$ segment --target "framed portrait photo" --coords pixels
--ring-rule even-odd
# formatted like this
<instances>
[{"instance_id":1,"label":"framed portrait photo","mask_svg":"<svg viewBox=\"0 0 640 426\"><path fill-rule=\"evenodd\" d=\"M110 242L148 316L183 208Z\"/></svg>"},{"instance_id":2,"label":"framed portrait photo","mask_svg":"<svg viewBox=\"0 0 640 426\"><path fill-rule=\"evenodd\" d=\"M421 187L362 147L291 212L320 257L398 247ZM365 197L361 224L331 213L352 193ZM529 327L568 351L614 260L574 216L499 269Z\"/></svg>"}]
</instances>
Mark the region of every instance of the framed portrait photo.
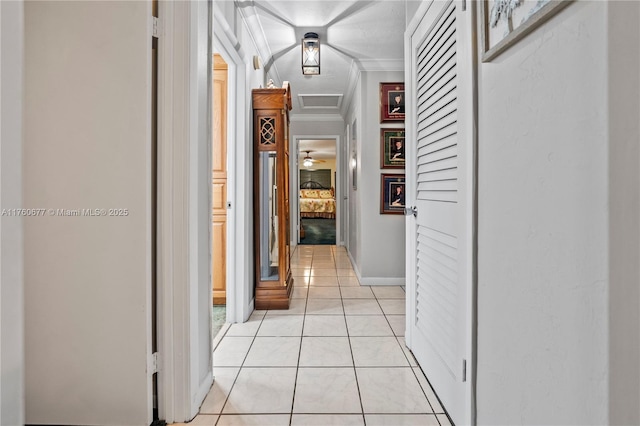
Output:
<instances>
[{"instance_id":1,"label":"framed portrait photo","mask_svg":"<svg viewBox=\"0 0 640 426\"><path fill-rule=\"evenodd\" d=\"M381 205L380 214L404 214L405 202L405 174L381 174Z\"/></svg>"},{"instance_id":2,"label":"framed portrait photo","mask_svg":"<svg viewBox=\"0 0 640 426\"><path fill-rule=\"evenodd\" d=\"M381 169L405 169L405 129L381 129Z\"/></svg>"},{"instance_id":3,"label":"framed portrait photo","mask_svg":"<svg viewBox=\"0 0 640 426\"><path fill-rule=\"evenodd\" d=\"M404 83L380 83L380 105L381 111L380 122L404 122L405 118L405 98Z\"/></svg>"}]
</instances>

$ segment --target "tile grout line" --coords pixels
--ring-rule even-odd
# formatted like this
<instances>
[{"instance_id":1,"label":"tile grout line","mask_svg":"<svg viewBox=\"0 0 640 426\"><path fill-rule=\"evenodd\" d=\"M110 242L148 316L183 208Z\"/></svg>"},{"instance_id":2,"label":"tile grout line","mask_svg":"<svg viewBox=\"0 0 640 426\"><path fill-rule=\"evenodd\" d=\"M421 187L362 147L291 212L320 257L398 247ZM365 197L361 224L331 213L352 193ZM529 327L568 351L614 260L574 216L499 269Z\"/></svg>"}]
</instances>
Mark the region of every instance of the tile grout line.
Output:
<instances>
[{"instance_id":1,"label":"tile grout line","mask_svg":"<svg viewBox=\"0 0 640 426\"><path fill-rule=\"evenodd\" d=\"M414 367L411 363L411 361L408 356L399 340L399 336L397 336L395 331L391 325L388 318L387 319L387 314L382 307L379 300L377 296L374 291L374 296L383 313L385 319L392 330L394 337L400 348L404 356L408 363L412 373L417 381L430 408L435 417L439 425L440 423L439 419L437 419L437 415L433 406L426 392L415 371ZM406 302L406 290L405 292L405 304ZM422 370L416 362L418 368L422 371ZM427 378L427 383L431 386L428 380ZM405 321L406 319L406 310L405 312ZM426 374L425 377L426 380Z\"/></svg>"},{"instance_id":2,"label":"tile grout line","mask_svg":"<svg viewBox=\"0 0 640 426\"><path fill-rule=\"evenodd\" d=\"M360 387L355 363L355 359L353 354L353 350L348 325L346 318L346 312L344 308L344 300L342 297L342 289L339 285L340 298L343 310L343 317L345 325L349 347L353 364L353 370L357 389L358 393L358 397L360 404L362 417L363 421L363 425L366 426L366 420ZM337 273L337 267L336 269L336 275Z\"/></svg>"},{"instance_id":3,"label":"tile grout line","mask_svg":"<svg viewBox=\"0 0 640 426\"><path fill-rule=\"evenodd\" d=\"M302 327L300 334L300 342L298 354L298 358L296 368L296 372L294 380L294 385L292 397L291 408L289 419L289 426L291 426L293 418L296 392L297 387L297 383L300 366L301 353L302 349L302 344L304 333L304 329L306 321L306 316L307 306L309 295L309 282L307 282L307 290L305 299L305 304L303 312ZM311 259L311 265L313 265L313 254Z\"/></svg>"},{"instance_id":4,"label":"tile grout line","mask_svg":"<svg viewBox=\"0 0 640 426\"><path fill-rule=\"evenodd\" d=\"M236 376L231 387L230 388L228 393L218 415L218 419L217 419L215 424L217 425L221 418L223 414L224 409L228 402L229 398L242 371L244 367L244 363L245 363L249 353L257 337L257 335L261 327L263 322L266 317L266 312L265 312L255 333L239 368ZM237 412L233 414L238 414Z\"/></svg>"}]
</instances>

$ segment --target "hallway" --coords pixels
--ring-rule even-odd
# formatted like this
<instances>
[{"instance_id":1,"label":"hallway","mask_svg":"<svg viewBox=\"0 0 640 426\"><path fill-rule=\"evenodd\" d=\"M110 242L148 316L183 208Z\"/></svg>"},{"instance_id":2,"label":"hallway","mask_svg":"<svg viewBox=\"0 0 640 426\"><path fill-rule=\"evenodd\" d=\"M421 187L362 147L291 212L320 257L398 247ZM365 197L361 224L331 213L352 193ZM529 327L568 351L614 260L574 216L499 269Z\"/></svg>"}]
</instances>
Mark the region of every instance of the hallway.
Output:
<instances>
[{"instance_id":1,"label":"hallway","mask_svg":"<svg viewBox=\"0 0 640 426\"><path fill-rule=\"evenodd\" d=\"M450 425L448 419L412 355L404 348L405 308L405 293L401 286L361 286L356 278L345 248L333 246L298 246L292 257L292 271L295 281L292 305L288 311L255 311L248 322L230 326L214 351L215 384L201 407L200 415L189 425L370 425Z\"/></svg>"}]
</instances>

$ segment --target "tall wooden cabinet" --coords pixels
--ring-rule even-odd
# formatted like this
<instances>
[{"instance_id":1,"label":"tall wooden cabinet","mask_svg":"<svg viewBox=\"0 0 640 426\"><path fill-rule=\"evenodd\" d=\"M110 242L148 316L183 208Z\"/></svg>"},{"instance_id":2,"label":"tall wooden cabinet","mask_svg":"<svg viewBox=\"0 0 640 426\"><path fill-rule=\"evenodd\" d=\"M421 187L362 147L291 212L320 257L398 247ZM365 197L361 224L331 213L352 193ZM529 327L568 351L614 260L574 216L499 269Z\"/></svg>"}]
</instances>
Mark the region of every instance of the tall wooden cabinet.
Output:
<instances>
[{"instance_id":1,"label":"tall wooden cabinet","mask_svg":"<svg viewBox=\"0 0 640 426\"><path fill-rule=\"evenodd\" d=\"M255 289L255 308L260 310L267 309L288 309L292 294L293 284L290 267L290 223L289 190L289 111L292 107L289 83L285 82L283 88L263 89L254 89L252 93L254 128L254 227L256 284Z\"/></svg>"}]
</instances>

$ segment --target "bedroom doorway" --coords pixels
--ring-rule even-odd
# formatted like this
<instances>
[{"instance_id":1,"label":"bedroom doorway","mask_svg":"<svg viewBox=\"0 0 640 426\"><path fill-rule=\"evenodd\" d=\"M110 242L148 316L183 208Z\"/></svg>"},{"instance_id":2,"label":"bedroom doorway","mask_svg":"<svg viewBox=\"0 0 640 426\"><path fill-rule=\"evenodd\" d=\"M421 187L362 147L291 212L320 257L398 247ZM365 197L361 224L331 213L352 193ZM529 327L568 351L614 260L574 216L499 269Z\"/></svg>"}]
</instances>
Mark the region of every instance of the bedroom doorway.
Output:
<instances>
[{"instance_id":1,"label":"bedroom doorway","mask_svg":"<svg viewBox=\"0 0 640 426\"><path fill-rule=\"evenodd\" d=\"M337 245L337 228L336 223L337 205L336 201L337 175L337 139L300 139L298 145L298 181L299 192L298 197L299 227L299 245Z\"/></svg>"}]
</instances>

